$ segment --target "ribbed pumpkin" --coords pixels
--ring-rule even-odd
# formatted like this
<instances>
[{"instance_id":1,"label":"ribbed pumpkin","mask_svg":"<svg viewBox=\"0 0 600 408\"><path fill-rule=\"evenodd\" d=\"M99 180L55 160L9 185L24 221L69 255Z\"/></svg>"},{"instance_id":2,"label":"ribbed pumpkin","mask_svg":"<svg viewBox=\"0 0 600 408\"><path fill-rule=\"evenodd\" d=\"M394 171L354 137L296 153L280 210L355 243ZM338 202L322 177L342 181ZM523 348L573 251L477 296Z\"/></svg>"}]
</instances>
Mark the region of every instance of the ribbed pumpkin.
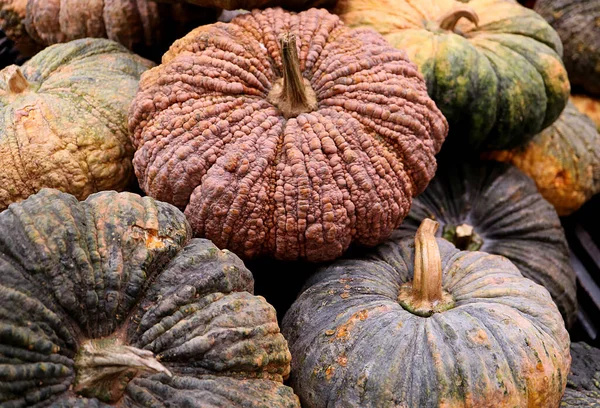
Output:
<instances>
[{"instance_id":1,"label":"ribbed pumpkin","mask_svg":"<svg viewBox=\"0 0 600 408\"><path fill-rule=\"evenodd\" d=\"M580 87L595 95L600 97L600 23L600 0L537 0L533 9L546 19L558 33L562 41L564 48L563 60L569 75L570 82L575 87Z\"/></svg>"},{"instance_id":2,"label":"ribbed pumpkin","mask_svg":"<svg viewBox=\"0 0 600 408\"><path fill-rule=\"evenodd\" d=\"M573 323L577 307L576 294L576 276L569 262L569 251L563 228L553 207L539 194L533 181L514 166L490 162L485 163L465 162L458 164L446 160L424 193L414 200L410 213L392 237L397 238L413 235L424 219L431 218L442 224L437 235L445 238L462 250L481 251L506 257L517 266L524 276L544 286L553 297L568 327Z\"/></svg>"},{"instance_id":3,"label":"ribbed pumpkin","mask_svg":"<svg viewBox=\"0 0 600 408\"><path fill-rule=\"evenodd\" d=\"M218 250L208 239L191 239L191 230L183 214L173 206L130 193L100 192L79 203L73 196L51 189L44 189L23 202L12 205L0 215L0 373L2 380L0 403L3 407L37 406L68 407L132 407L299 407L298 398L281 381L289 374L290 354L277 322L275 310L261 297L253 296L253 278L240 259L230 252Z\"/></svg>"},{"instance_id":4,"label":"ribbed pumpkin","mask_svg":"<svg viewBox=\"0 0 600 408\"><path fill-rule=\"evenodd\" d=\"M308 282L306 288L283 318L282 331L289 343L292 356L291 385L298 394L304 408L327 407L427 408L440 407L557 407L565 389L570 362L569 337L560 314L546 289L521 275L518 269L506 258L481 252L459 251L446 240L433 236L439 224L427 218L413 238L387 241L362 258L341 260L321 269Z\"/></svg>"},{"instance_id":5,"label":"ribbed pumpkin","mask_svg":"<svg viewBox=\"0 0 600 408\"><path fill-rule=\"evenodd\" d=\"M394 46L406 50L411 61L415 62L424 76L429 93L448 120L450 127L448 143L461 150L505 149L523 144L556 119L566 104L570 88L566 71L561 61L562 47L559 36L542 17L512 0L472 0L467 3L456 0L436 0L420 1L398 0L340 0L334 10L350 27L370 27L376 29Z\"/></svg>"},{"instance_id":6,"label":"ribbed pumpkin","mask_svg":"<svg viewBox=\"0 0 600 408\"><path fill-rule=\"evenodd\" d=\"M560 406L562 408L600 408L600 349L591 346L583 342L579 342L571 344L571 350L572 362L565 393Z\"/></svg>"},{"instance_id":7,"label":"ribbed pumpkin","mask_svg":"<svg viewBox=\"0 0 600 408\"><path fill-rule=\"evenodd\" d=\"M576 94L578 95L571 95L570 100L580 112L588 116L596 125L599 132L600 130L600 100L590 97L586 95Z\"/></svg>"},{"instance_id":8,"label":"ribbed pumpkin","mask_svg":"<svg viewBox=\"0 0 600 408\"><path fill-rule=\"evenodd\" d=\"M216 18L216 10L200 8L196 6L177 4L162 4L149 0L89 0L85 1L75 0L27 0L26 14L22 16L28 33L39 44L50 45L87 37L106 38L119 42L129 49L146 57L158 60L174 40L182 36L199 25L213 22Z\"/></svg>"},{"instance_id":9,"label":"ribbed pumpkin","mask_svg":"<svg viewBox=\"0 0 600 408\"><path fill-rule=\"evenodd\" d=\"M133 54L122 46L112 41L103 39L83 39L46 48L20 67L12 65L0 71L0 170L0 210L5 209L10 203L24 199L45 187L57 188L83 199L92 193L102 190L120 190L126 186L133 175L131 160L134 152L127 135L127 110L136 92L141 73L153 66L151 62Z\"/></svg>"},{"instance_id":10,"label":"ribbed pumpkin","mask_svg":"<svg viewBox=\"0 0 600 408\"><path fill-rule=\"evenodd\" d=\"M557 121L539 134L525 146L508 151L492 152L484 156L495 160L513 163L533 179L542 195L555 207L558 214L562 216L571 214L579 208L596 193L600 192L600 133L591 119L577 110L577 108L570 102Z\"/></svg>"},{"instance_id":11,"label":"ribbed pumpkin","mask_svg":"<svg viewBox=\"0 0 600 408\"><path fill-rule=\"evenodd\" d=\"M44 48L39 44L27 33L25 23L27 0L0 0L0 29L6 33L8 38L15 42L16 49L25 56L30 57Z\"/></svg>"},{"instance_id":12,"label":"ribbed pumpkin","mask_svg":"<svg viewBox=\"0 0 600 408\"><path fill-rule=\"evenodd\" d=\"M174 43L160 65L141 76L140 89L130 109L129 129L135 147L134 168L142 189L150 196L183 208L196 234L245 258L266 255L281 259L331 260L341 255L352 242L373 246L387 237L408 212L413 196L423 191L436 169L435 157L447 133L447 122L428 95L422 77L404 52L393 48L373 30L349 30L337 17L320 8L296 14L276 8L239 15L230 22L200 27Z\"/></svg>"}]
</instances>

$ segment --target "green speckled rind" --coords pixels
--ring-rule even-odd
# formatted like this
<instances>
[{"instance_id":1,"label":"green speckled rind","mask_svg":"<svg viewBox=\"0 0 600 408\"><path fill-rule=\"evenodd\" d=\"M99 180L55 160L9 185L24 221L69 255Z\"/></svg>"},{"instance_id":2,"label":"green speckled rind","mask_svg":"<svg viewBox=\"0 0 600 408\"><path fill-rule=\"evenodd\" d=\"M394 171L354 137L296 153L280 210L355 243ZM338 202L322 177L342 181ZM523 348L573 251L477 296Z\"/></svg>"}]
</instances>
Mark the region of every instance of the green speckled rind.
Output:
<instances>
[{"instance_id":1,"label":"green speckled rind","mask_svg":"<svg viewBox=\"0 0 600 408\"><path fill-rule=\"evenodd\" d=\"M537 0L533 9L547 20L557 32L562 40L564 51L563 61L568 72L570 81L573 86L582 88L588 93L600 96L600 0Z\"/></svg>"},{"instance_id":2,"label":"green speckled rind","mask_svg":"<svg viewBox=\"0 0 600 408\"><path fill-rule=\"evenodd\" d=\"M600 408L600 349L594 348L583 342L579 342L571 344L571 349L572 363L565 394L561 402L561 408L573 407L582 408Z\"/></svg>"},{"instance_id":3,"label":"green speckled rind","mask_svg":"<svg viewBox=\"0 0 600 408\"><path fill-rule=\"evenodd\" d=\"M161 396L162 400L151 406L178 406L207 390L239 400L242 387L235 389L235 382L251 377L254 382L247 387L268 390L264 392L255 391L247 404L263 401L271 394L278 398L272 406L294 406L298 400L281 381L289 372L290 355L284 338L279 332L274 310L263 298L252 296L253 284L252 275L234 254L217 249L209 240L191 240L191 230L183 214L171 205L129 193L106 192L93 194L84 203L56 190L45 189L0 213L0 360L0 403L3 407L42 406L68 407L75 406L106 407L95 399L87 400L79 398L69 390L75 377L74 357L82 340L114 335L137 347L152 350L169 370L181 378L172 384L184 384L190 390L179 394L174 390ZM132 398L118 402L117 406L148 406L133 402L136 396L154 392L135 382L125 392ZM215 380L183 378L187 375L210 376ZM217 384L213 386L198 385L198 394L194 390L194 382ZM196 400L191 406L204 407L202 400Z\"/></svg>"},{"instance_id":4,"label":"green speckled rind","mask_svg":"<svg viewBox=\"0 0 600 408\"><path fill-rule=\"evenodd\" d=\"M483 239L482 251L507 257L516 265L524 276L544 286L553 297L568 327L573 323L576 311L576 276L570 264L568 247L562 226L554 208L540 195L533 181L514 166L492 162L472 163L466 162L458 164L447 161L441 164L437 174L423 194L416 198L408 216L398 230L393 233L392 237L412 236L424 218L432 218L441 224L436 235L441 236L446 225L457 226L465 223L473 227L475 232Z\"/></svg>"},{"instance_id":5,"label":"green speckled rind","mask_svg":"<svg viewBox=\"0 0 600 408\"><path fill-rule=\"evenodd\" d=\"M432 408L441 406L490 408L495 407L557 407L564 390L570 363L569 338L562 319L548 292L541 286L523 277L515 266L505 258L480 252L460 252L445 240L438 238L443 277L442 288L452 294L456 302L455 307L427 318L416 316L405 310L397 301L401 284L413 279L414 237L401 240L389 240L361 258L341 260L319 270L307 283L306 287L283 319L282 330L288 340L293 357L290 381L305 408L327 407Z\"/></svg>"},{"instance_id":6,"label":"green speckled rind","mask_svg":"<svg viewBox=\"0 0 600 408\"><path fill-rule=\"evenodd\" d=\"M570 89L567 73L561 60L563 50L559 36L546 21L533 11L512 0L470 0L467 5L479 16L478 27L466 19L460 19L455 32L441 30L437 22L445 14L455 8L464 7L466 3L455 0L425 0L421 1L397 0L340 0L335 10L350 27L370 27L380 32L393 45L406 51L410 59L417 64L426 81L429 94L448 120L451 129L446 143L462 150L479 151L489 149L502 149L522 145L557 118L567 102Z\"/></svg>"}]
</instances>

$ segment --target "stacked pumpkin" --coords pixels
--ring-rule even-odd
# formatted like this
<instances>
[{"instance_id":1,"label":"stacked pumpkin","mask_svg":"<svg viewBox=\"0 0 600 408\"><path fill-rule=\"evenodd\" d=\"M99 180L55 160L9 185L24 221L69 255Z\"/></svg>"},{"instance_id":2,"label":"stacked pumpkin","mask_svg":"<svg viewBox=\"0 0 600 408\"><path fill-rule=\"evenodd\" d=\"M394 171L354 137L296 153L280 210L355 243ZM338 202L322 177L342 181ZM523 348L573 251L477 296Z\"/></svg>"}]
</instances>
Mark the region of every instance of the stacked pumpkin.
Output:
<instances>
[{"instance_id":1,"label":"stacked pumpkin","mask_svg":"<svg viewBox=\"0 0 600 408\"><path fill-rule=\"evenodd\" d=\"M537 12L508 0L434 0L417 4L408 0L268 1L189 0L161 2L0 1L0 26L21 45L49 46L20 67L13 65L0 72L0 161L0 211L0 256L0 327L0 358L6 366L0 387L0 403L10 406L143 406L360 407L513 406L557 407L570 383L571 352L568 329L574 324L577 309L576 282L559 216L573 212L600 189L600 139L596 126L569 102L570 80L581 67L557 24L557 32ZM313 272L299 293L286 293L289 309L280 307L281 335L275 309L253 293L253 277L242 260L252 266L257 282L265 275L281 277L282 261ZM214 21L220 9L277 7L238 13L229 23ZM567 392L564 403L594 400L596 394ZM564 13L589 12L593 8L568 5ZM146 196L102 190L134 190ZM161 61L158 66L133 52ZM277 270L264 273L262 261Z\"/></svg>"}]
</instances>

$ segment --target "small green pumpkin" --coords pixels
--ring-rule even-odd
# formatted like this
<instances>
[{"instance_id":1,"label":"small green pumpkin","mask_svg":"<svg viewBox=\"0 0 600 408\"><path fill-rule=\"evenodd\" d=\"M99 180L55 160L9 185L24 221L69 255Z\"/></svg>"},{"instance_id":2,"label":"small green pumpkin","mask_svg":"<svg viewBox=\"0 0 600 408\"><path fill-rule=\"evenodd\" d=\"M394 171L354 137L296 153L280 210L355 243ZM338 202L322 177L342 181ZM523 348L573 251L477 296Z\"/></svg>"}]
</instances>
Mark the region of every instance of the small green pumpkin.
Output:
<instances>
[{"instance_id":1,"label":"small green pumpkin","mask_svg":"<svg viewBox=\"0 0 600 408\"><path fill-rule=\"evenodd\" d=\"M541 16L513 0L472 0L468 2L456 0L340 0L334 10L349 27L369 27L379 32L394 46L406 51L411 61L417 64L426 81L428 92L450 123L450 133L446 143L463 150L505 149L523 144L553 122L565 107L570 89L567 73L561 60L562 46L559 36Z\"/></svg>"},{"instance_id":2,"label":"small green pumpkin","mask_svg":"<svg viewBox=\"0 0 600 408\"><path fill-rule=\"evenodd\" d=\"M563 228L555 210L539 193L534 182L518 169L507 164L488 162L469 162L455 163L451 160L443 160L435 177L424 192L416 198L407 217L399 229L391 235L396 238L413 235L424 219L431 218L442 224L437 235L445 238L462 250L478 250L506 257L517 266L524 276L542 285L550 292L569 328L573 324L577 308L576 291L576 276L569 260L569 251Z\"/></svg>"},{"instance_id":3,"label":"small green pumpkin","mask_svg":"<svg viewBox=\"0 0 600 408\"><path fill-rule=\"evenodd\" d=\"M447 241L433 236L439 224L427 218L413 238L388 241L360 259L343 259L321 269L311 279L283 319L282 330L289 343L292 354L291 385L298 394L304 408L329 407L416 407L420 408L449 407L517 407L556 408L564 392L570 365L569 337L559 312L546 289L521 275L518 269L506 258L481 252L460 251Z\"/></svg>"},{"instance_id":4,"label":"small green pumpkin","mask_svg":"<svg viewBox=\"0 0 600 408\"><path fill-rule=\"evenodd\" d=\"M298 399L290 388L281 383L290 371L290 353L277 323L275 310L261 297L253 296L253 276L240 259L229 251L221 251L206 239L191 239L191 229L183 214L173 206L131 193L102 192L92 195L82 202L70 195L51 189L44 189L23 202L14 204L0 214L0 402L3 407L184 407L299 407Z\"/></svg>"}]
</instances>

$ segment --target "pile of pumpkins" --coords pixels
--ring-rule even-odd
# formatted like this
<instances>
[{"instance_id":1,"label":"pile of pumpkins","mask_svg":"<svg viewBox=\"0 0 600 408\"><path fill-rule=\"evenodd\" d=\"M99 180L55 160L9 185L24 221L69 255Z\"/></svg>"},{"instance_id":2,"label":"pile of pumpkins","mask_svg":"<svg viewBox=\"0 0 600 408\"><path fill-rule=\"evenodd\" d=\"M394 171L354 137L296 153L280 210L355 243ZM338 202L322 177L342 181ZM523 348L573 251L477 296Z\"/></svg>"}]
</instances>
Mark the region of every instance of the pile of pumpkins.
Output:
<instances>
[{"instance_id":1,"label":"pile of pumpkins","mask_svg":"<svg viewBox=\"0 0 600 408\"><path fill-rule=\"evenodd\" d=\"M3 61L0 73L0 406L5 407L563 407L600 406L600 351L583 343L571 343L569 333L577 314L576 282L560 217L572 214L600 190L600 101L600 4L600 0L383 0L101 0L0 0L0 27L20 52L0 54L28 60L20 65ZM253 289L268 274L292 306L278 311ZM307 276L299 293L284 288L298 269Z\"/></svg>"}]
</instances>

